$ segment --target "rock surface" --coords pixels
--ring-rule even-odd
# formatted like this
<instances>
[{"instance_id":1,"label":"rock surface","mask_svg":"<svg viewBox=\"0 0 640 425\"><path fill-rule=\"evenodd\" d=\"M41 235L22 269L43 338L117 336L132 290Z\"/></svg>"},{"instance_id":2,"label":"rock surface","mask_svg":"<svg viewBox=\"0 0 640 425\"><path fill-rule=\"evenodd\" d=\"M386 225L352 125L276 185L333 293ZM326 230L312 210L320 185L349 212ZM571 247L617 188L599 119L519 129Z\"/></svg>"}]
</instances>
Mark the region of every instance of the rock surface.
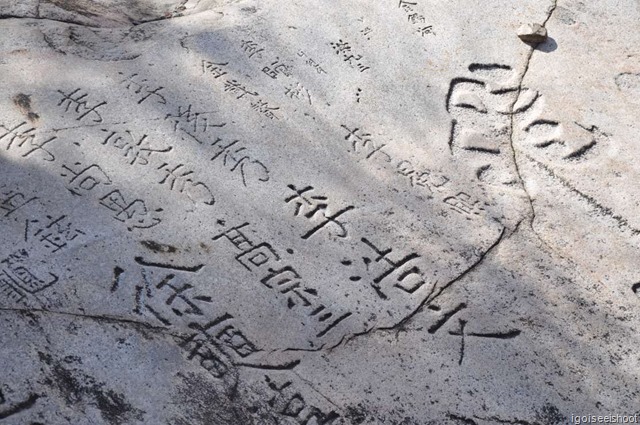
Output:
<instances>
[{"instance_id":1,"label":"rock surface","mask_svg":"<svg viewBox=\"0 0 640 425\"><path fill-rule=\"evenodd\" d=\"M565 424L575 415L640 415L640 360L639 181L640 45L638 1L584 2L573 0L477 1L238 1L0 0L0 349L0 424L306 425ZM544 22L535 34L548 31L553 37L529 46L513 36L520 22Z\"/></svg>"}]
</instances>

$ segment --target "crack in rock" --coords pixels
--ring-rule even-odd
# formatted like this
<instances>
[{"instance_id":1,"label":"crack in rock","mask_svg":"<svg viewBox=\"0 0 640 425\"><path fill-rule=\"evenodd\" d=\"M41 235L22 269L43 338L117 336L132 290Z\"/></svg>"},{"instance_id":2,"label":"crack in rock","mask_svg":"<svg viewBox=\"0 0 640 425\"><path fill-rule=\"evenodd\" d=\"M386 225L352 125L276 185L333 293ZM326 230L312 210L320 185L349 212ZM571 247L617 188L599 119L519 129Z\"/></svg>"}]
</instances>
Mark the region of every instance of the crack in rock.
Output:
<instances>
[{"instance_id":1,"label":"crack in rock","mask_svg":"<svg viewBox=\"0 0 640 425\"><path fill-rule=\"evenodd\" d=\"M54 315L66 317L80 318L82 319L114 324L113 323L132 326L138 328L144 328L145 331L150 331L178 338L183 338L182 336L169 332L166 327L152 325L148 323L128 319L113 317L98 315L92 315L58 311L52 311L43 309L27 308L11 308L1 307L0 312L10 312L22 314L31 314L36 313L46 315Z\"/></svg>"},{"instance_id":2,"label":"crack in rock","mask_svg":"<svg viewBox=\"0 0 640 425\"><path fill-rule=\"evenodd\" d=\"M464 271L451 280L445 285L441 287L438 291L427 296L415 309L399 322L393 326L383 327L373 327L365 331L343 336L338 343L328 348L327 351L330 352L338 347L343 346L359 337L364 336L371 335L378 332L386 332L395 331L398 333L406 329L406 325L419 313L428 305L434 301L444 293L449 288L455 283L459 281L482 265L486 258L506 239L516 232L521 222L519 222L513 231L507 235L507 229L503 228L499 236L487 249L479 258L479 259ZM318 352L324 348L321 346Z\"/></svg>"},{"instance_id":3,"label":"crack in rock","mask_svg":"<svg viewBox=\"0 0 640 425\"><path fill-rule=\"evenodd\" d=\"M512 154L512 158L516 172L522 188L528 200L530 212L529 222L529 226L534 233L537 234L533 227L536 216L533 199L527 189L526 184L519 167L518 158L518 154L514 144L514 109L520 98L523 91L523 83L525 78L526 78L533 55L539 43L530 46L526 57L523 69L518 79L517 88L517 92L514 100L509 109L511 113L510 118L509 141ZM546 29L546 25L552 16L557 7L558 0L554 0L548 11L547 17L541 25L542 27Z\"/></svg>"}]
</instances>

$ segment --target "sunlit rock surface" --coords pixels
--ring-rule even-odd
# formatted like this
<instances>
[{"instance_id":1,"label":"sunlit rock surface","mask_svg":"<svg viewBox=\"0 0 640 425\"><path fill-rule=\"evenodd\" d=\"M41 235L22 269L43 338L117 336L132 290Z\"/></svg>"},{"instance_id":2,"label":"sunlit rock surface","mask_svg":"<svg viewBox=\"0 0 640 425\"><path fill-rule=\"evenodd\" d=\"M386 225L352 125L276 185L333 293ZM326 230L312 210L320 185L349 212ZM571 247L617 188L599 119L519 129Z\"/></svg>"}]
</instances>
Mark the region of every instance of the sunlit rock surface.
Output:
<instances>
[{"instance_id":1,"label":"sunlit rock surface","mask_svg":"<svg viewBox=\"0 0 640 425\"><path fill-rule=\"evenodd\" d=\"M565 424L575 415L640 415L640 372L639 169L640 63L637 1L595 2L536 0L487 2L418 0L340 1L16 1L0 1L0 424L325 425L376 424ZM519 28L538 24L549 34L544 43L519 39Z\"/></svg>"}]
</instances>

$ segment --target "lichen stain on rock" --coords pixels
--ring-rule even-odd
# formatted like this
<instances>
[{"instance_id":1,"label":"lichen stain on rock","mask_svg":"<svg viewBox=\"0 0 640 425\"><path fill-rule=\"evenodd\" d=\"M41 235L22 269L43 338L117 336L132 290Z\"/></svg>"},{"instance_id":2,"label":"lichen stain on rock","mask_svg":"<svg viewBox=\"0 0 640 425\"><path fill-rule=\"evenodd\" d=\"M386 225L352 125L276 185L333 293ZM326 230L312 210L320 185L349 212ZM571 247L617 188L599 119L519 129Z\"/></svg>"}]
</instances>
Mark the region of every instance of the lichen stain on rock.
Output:
<instances>
[{"instance_id":1,"label":"lichen stain on rock","mask_svg":"<svg viewBox=\"0 0 640 425\"><path fill-rule=\"evenodd\" d=\"M103 7L98 6L100 5L92 4L84 0L49 0L47 2L63 9L70 12L74 12L89 17L95 17L100 16L100 12L106 12Z\"/></svg>"},{"instance_id":2,"label":"lichen stain on rock","mask_svg":"<svg viewBox=\"0 0 640 425\"><path fill-rule=\"evenodd\" d=\"M33 123L39 119L39 115L32 111L31 100L30 95L22 94L24 93L20 93L13 97L13 103L17 106L21 113L25 115L28 120Z\"/></svg>"},{"instance_id":3,"label":"lichen stain on rock","mask_svg":"<svg viewBox=\"0 0 640 425\"><path fill-rule=\"evenodd\" d=\"M71 356L67 357L62 362L56 361L50 354L39 353L40 360L49 367L52 377L44 382L58 391L68 405L77 408L79 404L91 404L98 408L103 419L110 425L120 425L131 424L135 421L143 421L145 412L132 406L123 395L105 387L104 383L98 382L92 377L78 370L65 367L62 363L80 363Z\"/></svg>"},{"instance_id":4,"label":"lichen stain on rock","mask_svg":"<svg viewBox=\"0 0 640 425\"><path fill-rule=\"evenodd\" d=\"M140 242L144 247L155 253L173 253L177 252L177 248L171 245L159 243L152 240L146 240Z\"/></svg>"},{"instance_id":5,"label":"lichen stain on rock","mask_svg":"<svg viewBox=\"0 0 640 425\"><path fill-rule=\"evenodd\" d=\"M243 400L237 393L234 387L229 387L223 383L212 381L200 375L189 373L184 375L178 374L182 381L178 387L176 397L183 409L181 417L174 417L172 423L195 425L224 425L229 424L258 425L250 415L254 413L255 401ZM271 418L260 418L259 425L276 423Z\"/></svg>"}]
</instances>

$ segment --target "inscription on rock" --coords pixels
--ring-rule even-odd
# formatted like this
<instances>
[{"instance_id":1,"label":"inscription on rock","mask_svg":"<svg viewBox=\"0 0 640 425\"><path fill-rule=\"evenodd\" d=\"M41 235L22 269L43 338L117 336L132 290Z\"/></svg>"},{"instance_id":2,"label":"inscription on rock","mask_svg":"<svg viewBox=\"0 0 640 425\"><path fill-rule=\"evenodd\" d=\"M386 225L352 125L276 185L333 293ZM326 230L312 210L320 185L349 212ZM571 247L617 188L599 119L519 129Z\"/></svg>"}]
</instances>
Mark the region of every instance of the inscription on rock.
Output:
<instances>
[{"instance_id":1,"label":"inscription on rock","mask_svg":"<svg viewBox=\"0 0 640 425\"><path fill-rule=\"evenodd\" d=\"M0 1L0 345L0 423L35 425L229 425L494 424L557 425L588 415L636 415L640 370L640 274L636 268L640 244L637 123L640 68L637 1L621 0L614 4L547 0L489 2L417 0L295 2L139 0L133 6L104 0L63 2ZM539 43L521 43L516 29L522 24L535 25L549 36Z\"/></svg>"}]
</instances>

